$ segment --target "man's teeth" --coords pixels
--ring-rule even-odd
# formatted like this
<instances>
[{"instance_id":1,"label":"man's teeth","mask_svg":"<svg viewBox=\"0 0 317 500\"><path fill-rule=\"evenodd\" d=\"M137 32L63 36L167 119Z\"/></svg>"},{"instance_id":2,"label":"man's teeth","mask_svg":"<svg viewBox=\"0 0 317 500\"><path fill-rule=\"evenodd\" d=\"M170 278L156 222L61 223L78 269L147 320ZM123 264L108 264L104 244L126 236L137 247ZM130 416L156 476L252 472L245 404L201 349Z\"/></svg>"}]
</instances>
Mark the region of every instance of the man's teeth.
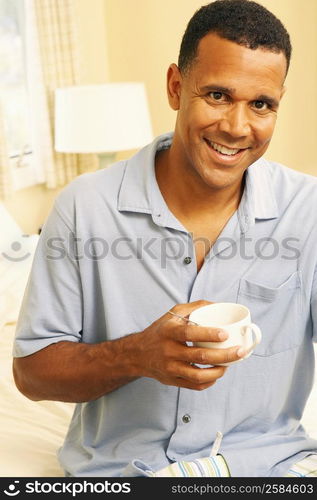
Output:
<instances>
[{"instance_id":1,"label":"man's teeth","mask_svg":"<svg viewBox=\"0 0 317 500\"><path fill-rule=\"evenodd\" d=\"M227 155L233 155L237 154L240 150L240 149L230 149L226 147L210 141L208 141L212 148L221 153Z\"/></svg>"}]
</instances>

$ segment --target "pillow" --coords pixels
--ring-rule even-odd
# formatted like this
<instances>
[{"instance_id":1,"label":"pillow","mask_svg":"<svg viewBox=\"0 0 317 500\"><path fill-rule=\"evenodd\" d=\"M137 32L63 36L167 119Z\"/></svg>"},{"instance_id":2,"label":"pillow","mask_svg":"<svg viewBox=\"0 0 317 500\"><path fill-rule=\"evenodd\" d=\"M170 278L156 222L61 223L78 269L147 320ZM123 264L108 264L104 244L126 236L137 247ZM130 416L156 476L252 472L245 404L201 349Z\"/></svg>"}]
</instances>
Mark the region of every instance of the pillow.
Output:
<instances>
[{"instance_id":1,"label":"pillow","mask_svg":"<svg viewBox=\"0 0 317 500\"><path fill-rule=\"evenodd\" d=\"M2 252L6 252L10 250L10 248L16 237L20 237L23 233L22 230L14 219L9 213L2 203L0 203L0 218L1 224L0 247L0 255L2 255Z\"/></svg>"},{"instance_id":2,"label":"pillow","mask_svg":"<svg viewBox=\"0 0 317 500\"><path fill-rule=\"evenodd\" d=\"M0 218L1 224L0 247L0 326L8 322L13 322L17 320L18 314L29 274L39 236L37 235L24 235L21 229L1 203L0 204Z\"/></svg>"}]
</instances>

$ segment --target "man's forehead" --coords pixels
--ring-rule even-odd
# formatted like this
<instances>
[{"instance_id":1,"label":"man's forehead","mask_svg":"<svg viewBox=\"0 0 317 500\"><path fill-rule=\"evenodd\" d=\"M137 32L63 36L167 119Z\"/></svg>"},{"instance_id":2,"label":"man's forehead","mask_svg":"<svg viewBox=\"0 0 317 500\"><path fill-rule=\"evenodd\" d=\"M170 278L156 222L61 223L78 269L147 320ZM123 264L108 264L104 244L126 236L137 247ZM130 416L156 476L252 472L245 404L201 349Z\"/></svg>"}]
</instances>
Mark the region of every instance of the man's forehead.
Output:
<instances>
[{"instance_id":1,"label":"man's forehead","mask_svg":"<svg viewBox=\"0 0 317 500\"><path fill-rule=\"evenodd\" d=\"M213 32L204 36L199 43L196 56L191 69L202 74L210 72L215 75L225 70L232 71L233 75L239 73L244 73L249 74L253 73L259 77L263 74L263 68L268 76L274 76L275 79L279 80L282 86L285 79L287 70L287 63L286 58L283 52L277 52L264 47L260 47L256 49L251 49L244 45L226 39Z\"/></svg>"}]
</instances>

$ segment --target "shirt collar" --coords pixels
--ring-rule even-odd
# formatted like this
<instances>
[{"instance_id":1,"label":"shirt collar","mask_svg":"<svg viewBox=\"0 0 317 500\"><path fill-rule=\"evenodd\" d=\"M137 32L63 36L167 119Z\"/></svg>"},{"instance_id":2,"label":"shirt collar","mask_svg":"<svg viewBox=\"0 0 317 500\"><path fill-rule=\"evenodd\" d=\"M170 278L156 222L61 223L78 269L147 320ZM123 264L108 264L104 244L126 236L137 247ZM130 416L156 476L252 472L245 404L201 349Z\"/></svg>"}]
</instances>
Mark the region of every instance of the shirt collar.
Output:
<instances>
[{"instance_id":1,"label":"shirt collar","mask_svg":"<svg viewBox=\"0 0 317 500\"><path fill-rule=\"evenodd\" d=\"M277 218L279 214L278 208L272 176L271 165L266 159L261 158L248 167L245 178L245 186L241 201L238 210L238 215L242 231L242 232L246 232L249 227L254 224L255 220L267 220Z\"/></svg>"},{"instance_id":2,"label":"shirt collar","mask_svg":"<svg viewBox=\"0 0 317 500\"><path fill-rule=\"evenodd\" d=\"M118 210L151 214L154 222L159 225L166 225L179 226L177 219L170 213L162 195L156 180L155 169L155 156L158 151L169 148L172 142L173 133L171 132L159 136L150 144L142 149L131 158L127 162L118 198ZM171 219L172 224L167 223Z\"/></svg>"},{"instance_id":3,"label":"shirt collar","mask_svg":"<svg viewBox=\"0 0 317 500\"><path fill-rule=\"evenodd\" d=\"M155 173L155 155L159 150L169 148L172 142L173 132L158 136L153 142L142 149L132 157L127 162L118 198L118 210L151 214L154 221L160 225L167 225L168 221L172 219L175 226L176 220L170 212L164 200L157 183ZM247 168L244 192L238 210L238 216L242 232L246 231L257 219L272 219L278 217L278 209L272 177L270 163L265 158L261 158Z\"/></svg>"}]
</instances>

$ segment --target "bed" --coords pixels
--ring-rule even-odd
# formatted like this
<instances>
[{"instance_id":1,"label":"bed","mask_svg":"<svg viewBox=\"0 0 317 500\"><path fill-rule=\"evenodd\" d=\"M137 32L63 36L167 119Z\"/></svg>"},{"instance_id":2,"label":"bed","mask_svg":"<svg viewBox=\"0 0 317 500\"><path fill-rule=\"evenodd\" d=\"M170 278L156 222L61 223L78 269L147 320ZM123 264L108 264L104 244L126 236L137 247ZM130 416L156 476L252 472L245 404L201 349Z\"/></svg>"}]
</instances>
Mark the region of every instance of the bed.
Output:
<instances>
[{"instance_id":1,"label":"bed","mask_svg":"<svg viewBox=\"0 0 317 500\"><path fill-rule=\"evenodd\" d=\"M74 408L74 404L48 401L33 402L24 397L15 387L12 374L12 346L17 318L38 238L37 234L25 236L16 222L5 209L0 203L1 234L0 239L0 402L0 441L1 445L0 460L0 477L52 477L63 476L63 472L58 463L56 456L57 449L61 446Z\"/></svg>"},{"instance_id":2,"label":"bed","mask_svg":"<svg viewBox=\"0 0 317 500\"><path fill-rule=\"evenodd\" d=\"M24 397L16 388L12 376L12 346L18 313L32 260L38 239L38 235L23 236L22 232L15 222L0 204L0 217L2 229L2 234L0 240L0 396L1 400L0 411L0 441L1 445L0 462L0 477L55 477L64 476L57 460L56 453L63 441L74 408L74 404L48 401L33 402ZM310 435L317 439L317 378L307 405L303 419L303 424ZM315 353L317 361L317 348Z\"/></svg>"}]
</instances>

